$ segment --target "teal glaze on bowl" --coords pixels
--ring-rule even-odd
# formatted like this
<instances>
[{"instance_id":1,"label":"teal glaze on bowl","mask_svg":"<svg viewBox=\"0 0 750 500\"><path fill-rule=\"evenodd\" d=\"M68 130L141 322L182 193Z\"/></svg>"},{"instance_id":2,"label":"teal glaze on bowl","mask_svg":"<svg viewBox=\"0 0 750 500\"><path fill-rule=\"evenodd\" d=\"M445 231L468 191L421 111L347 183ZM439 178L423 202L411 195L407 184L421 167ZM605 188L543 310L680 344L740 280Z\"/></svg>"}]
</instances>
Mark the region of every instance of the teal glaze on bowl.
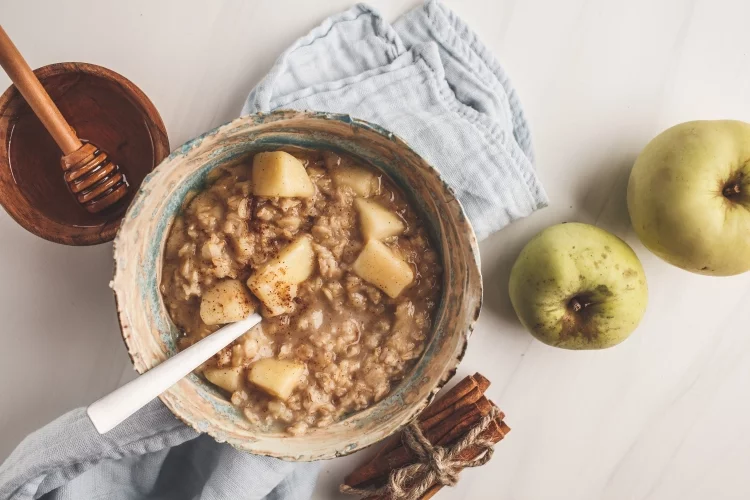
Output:
<instances>
[{"instance_id":1,"label":"teal glaze on bowl","mask_svg":"<svg viewBox=\"0 0 750 500\"><path fill-rule=\"evenodd\" d=\"M122 334L136 370L141 373L158 364L176 351L177 329L168 316L159 291L162 253L169 229L188 192L201 189L210 170L260 151L280 148L327 149L350 155L384 172L398 184L422 216L440 253L444 270L443 297L435 318L432 335L423 354L410 374L382 401L335 424L295 437L255 427L213 386L195 375L186 377L162 395L161 399L178 418L197 430L245 451L295 461L327 459L348 454L381 440L395 432L414 418L453 374L462 357L481 306L482 290L477 243L472 229L453 192L436 171L398 137L380 127L345 115L312 112L280 111L240 118L195 138L172 152L144 181L124 218L115 242L115 273L113 282Z\"/></svg>"}]
</instances>

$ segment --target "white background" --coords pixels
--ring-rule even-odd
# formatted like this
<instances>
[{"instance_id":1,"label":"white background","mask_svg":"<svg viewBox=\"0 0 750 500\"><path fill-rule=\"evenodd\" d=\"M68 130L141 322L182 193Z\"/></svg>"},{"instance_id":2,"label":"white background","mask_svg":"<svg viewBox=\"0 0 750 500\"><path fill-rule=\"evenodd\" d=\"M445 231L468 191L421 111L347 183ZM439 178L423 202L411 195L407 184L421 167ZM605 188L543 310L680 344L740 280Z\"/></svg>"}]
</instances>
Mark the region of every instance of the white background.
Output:
<instances>
[{"instance_id":1,"label":"white background","mask_svg":"<svg viewBox=\"0 0 750 500\"><path fill-rule=\"evenodd\" d=\"M664 264L640 245L630 228L624 200L628 172L636 155L649 139L669 125L690 119L730 117L750 121L750 2L743 0L478 0L447 2L482 37L511 75L527 111L534 137L539 172L552 206L499 232L481 244L487 301L459 375L480 371L494 381L488 395L505 411L512 431L487 466L465 472L457 489L442 492L440 498L663 500L750 499L750 276L715 278L695 276ZM0 6L0 21L33 67L61 61L84 61L109 67L136 82L154 102L166 124L173 147L238 115L244 97L285 47L329 15L352 5L349 0L202 1L198 0L103 2L95 0L5 1ZM79 249L49 243L28 234L0 211L0 460L28 433L67 410L89 403L134 376L118 331L109 284L112 269L111 244ZM557 222L574 220L597 224L620 235L634 247L646 268L650 290L650 306L641 327L623 345L601 352L569 352L544 346L522 330L512 311L506 290L510 265L526 241L542 228ZM336 484L361 456L326 463L316 494L317 499L333 498ZM372 1L392 21L416 2ZM3 73L0 88L9 83Z\"/></svg>"}]
</instances>

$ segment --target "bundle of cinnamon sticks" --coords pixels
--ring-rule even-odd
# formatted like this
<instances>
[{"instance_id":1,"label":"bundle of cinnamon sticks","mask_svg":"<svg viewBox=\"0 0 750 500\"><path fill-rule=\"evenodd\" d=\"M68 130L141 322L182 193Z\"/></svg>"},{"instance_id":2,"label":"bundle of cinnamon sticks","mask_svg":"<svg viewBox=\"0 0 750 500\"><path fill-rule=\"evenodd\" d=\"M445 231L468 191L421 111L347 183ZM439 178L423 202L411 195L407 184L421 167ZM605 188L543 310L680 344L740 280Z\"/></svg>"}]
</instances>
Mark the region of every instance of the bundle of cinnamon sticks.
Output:
<instances>
[{"instance_id":1,"label":"bundle of cinnamon sticks","mask_svg":"<svg viewBox=\"0 0 750 500\"><path fill-rule=\"evenodd\" d=\"M465 378L422 412L417 419L419 428L426 439L435 446L449 447L459 440L480 423L484 417L494 410L495 405L483 395L491 382L480 373ZM345 485L352 488L375 488L386 484L392 472L414 463L417 459L414 453L398 439L393 439L385 444L372 459L355 470L345 478ZM478 444L469 446L462 450L456 460L469 462L486 452L486 442L497 443L511 430L503 421L504 414L496 409L496 416L478 437ZM439 491L443 485L435 482L421 497L422 500L429 499ZM371 496L365 497L369 500L393 500L391 495Z\"/></svg>"}]
</instances>

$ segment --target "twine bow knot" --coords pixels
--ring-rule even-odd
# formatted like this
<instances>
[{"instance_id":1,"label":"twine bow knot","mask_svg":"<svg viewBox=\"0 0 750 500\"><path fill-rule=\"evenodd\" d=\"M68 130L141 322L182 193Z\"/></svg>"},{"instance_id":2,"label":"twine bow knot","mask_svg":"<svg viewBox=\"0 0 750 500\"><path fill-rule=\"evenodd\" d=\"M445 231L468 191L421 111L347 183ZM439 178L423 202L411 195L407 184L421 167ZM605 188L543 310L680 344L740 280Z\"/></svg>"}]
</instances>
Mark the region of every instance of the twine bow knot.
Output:
<instances>
[{"instance_id":1,"label":"twine bow knot","mask_svg":"<svg viewBox=\"0 0 750 500\"><path fill-rule=\"evenodd\" d=\"M460 472L463 468L481 466L491 459L493 452L493 443L478 437L486 429L500 412L495 406L491 411L461 439L450 447L436 446L428 441L416 422L412 422L403 432L402 439L405 446L411 450L418 459L417 463L392 471L386 484L378 488L358 488L342 485L340 489L342 493L359 495L384 496L393 500L418 500L435 482L447 486L454 486L458 481ZM471 446L479 446L484 450L475 459L465 460L458 458L463 450Z\"/></svg>"}]
</instances>

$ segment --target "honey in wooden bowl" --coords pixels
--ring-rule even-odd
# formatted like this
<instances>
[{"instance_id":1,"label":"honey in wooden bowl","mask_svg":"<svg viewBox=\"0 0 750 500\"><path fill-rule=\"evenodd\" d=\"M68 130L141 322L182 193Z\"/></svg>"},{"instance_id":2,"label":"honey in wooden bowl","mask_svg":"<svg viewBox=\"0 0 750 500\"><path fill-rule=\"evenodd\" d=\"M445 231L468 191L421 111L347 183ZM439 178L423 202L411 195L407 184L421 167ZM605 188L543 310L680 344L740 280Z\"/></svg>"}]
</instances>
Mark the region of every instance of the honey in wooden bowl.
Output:
<instances>
[{"instance_id":1,"label":"honey in wooden bowl","mask_svg":"<svg viewBox=\"0 0 750 500\"><path fill-rule=\"evenodd\" d=\"M90 245L113 240L126 209L144 178L169 152L169 143L163 122L150 100L132 83L117 73L98 66L82 63L59 63L39 68L35 73L62 113L81 139L89 141L108 153L113 162L120 166L130 186L126 197L110 209L94 214L90 213L78 203L66 185L60 165L61 151L15 87L11 86L0 98L0 202L12 218L29 231L47 240L70 245Z\"/></svg>"}]
</instances>

